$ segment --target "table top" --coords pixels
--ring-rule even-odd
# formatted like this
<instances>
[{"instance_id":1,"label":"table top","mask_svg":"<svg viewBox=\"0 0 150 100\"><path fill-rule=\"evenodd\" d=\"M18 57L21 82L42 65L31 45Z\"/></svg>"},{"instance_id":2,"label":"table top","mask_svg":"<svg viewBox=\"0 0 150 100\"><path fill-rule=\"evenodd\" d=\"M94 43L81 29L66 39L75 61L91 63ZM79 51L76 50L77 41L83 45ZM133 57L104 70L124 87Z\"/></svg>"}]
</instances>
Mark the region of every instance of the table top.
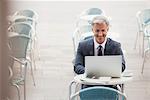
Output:
<instances>
[{"instance_id":1,"label":"table top","mask_svg":"<svg viewBox=\"0 0 150 100\"><path fill-rule=\"evenodd\" d=\"M119 78L114 78L106 77L102 77L98 79L87 78L86 79L85 74L78 75L74 77L74 81L81 84L92 85L110 85L123 84L127 82L128 82L132 81L133 78L132 73L128 73L128 76L126 73L126 75Z\"/></svg>"}]
</instances>

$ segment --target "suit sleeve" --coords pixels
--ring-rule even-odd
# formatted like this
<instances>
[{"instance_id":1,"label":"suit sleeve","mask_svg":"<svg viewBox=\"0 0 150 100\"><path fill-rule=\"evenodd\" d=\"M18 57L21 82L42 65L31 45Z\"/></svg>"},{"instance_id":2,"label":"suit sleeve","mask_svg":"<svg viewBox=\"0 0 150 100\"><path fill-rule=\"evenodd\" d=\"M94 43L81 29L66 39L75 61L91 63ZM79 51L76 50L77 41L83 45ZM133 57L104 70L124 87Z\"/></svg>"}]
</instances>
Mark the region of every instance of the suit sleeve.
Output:
<instances>
[{"instance_id":1,"label":"suit sleeve","mask_svg":"<svg viewBox=\"0 0 150 100\"><path fill-rule=\"evenodd\" d=\"M77 74L83 74L85 72L84 61L83 50L82 52L83 48L81 44L82 43L79 43L76 56L75 61L74 68L74 72Z\"/></svg>"},{"instance_id":2,"label":"suit sleeve","mask_svg":"<svg viewBox=\"0 0 150 100\"><path fill-rule=\"evenodd\" d=\"M122 73L124 71L126 67L125 62L124 56L123 52L121 48L121 44L119 42L117 53L118 55L122 55Z\"/></svg>"}]
</instances>

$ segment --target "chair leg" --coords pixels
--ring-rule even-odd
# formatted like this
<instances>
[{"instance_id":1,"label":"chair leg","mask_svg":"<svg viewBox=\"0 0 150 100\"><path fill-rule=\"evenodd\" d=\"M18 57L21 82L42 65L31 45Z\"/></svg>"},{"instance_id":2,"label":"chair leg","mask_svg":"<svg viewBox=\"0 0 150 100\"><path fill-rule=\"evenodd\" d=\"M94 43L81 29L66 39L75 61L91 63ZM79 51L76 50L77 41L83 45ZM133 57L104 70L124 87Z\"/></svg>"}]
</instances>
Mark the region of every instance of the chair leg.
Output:
<instances>
[{"instance_id":1,"label":"chair leg","mask_svg":"<svg viewBox=\"0 0 150 100\"><path fill-rule=\"evenodd\" d=\"M35 47L33 48L37 50L38 60L40 60L40 55L38 46L39 42L38 44L38 39L36 29L37 23L35 23L34 31L35 30L34 43ZM36 69L36 68L35 67L35 69Z\"/></svg>"},{"instance_id":2,"label":"chair leg","mask_svg":"<svg viewBox=\"0 0 150 100\"><path fill-rule=\"evenodd\" d=\"M33 85L36 86L35 81L33 70L33 67L31 66L33 66L31 61L29 61L31 68L31 74L33 82Z\"/></svg>"},{"instance_id":3,"label":"chair leg","mask_svg":"<svg viewBox=\"0 0 150 100\"><path fill-rule=\"evenodd\" d=\"M142 69L141 73L143 74L143 72L145 64L145 54L144 56L142 65Z\"/></svg>"},{"instance_id":4,"label":"chair leg","mask_svg":"<svg viewBox=\"0 0 150 100\"><path fill-rule=\"evenodd\" d=\"M148 49L144 52L144 56L142 65L142 69L141 73L143 74L145 62L146 60L146 55L150 49Z\"/></svg>"},{"instance_id":5,"label":"chair leg","mask_svg":"<svg viewBox=\"0 0 150 100\"><path fill-rule=\"evenodd\" d=\"M142 37L142 57L144 57L144 34Z\"/></svg>"},{"instance_id":6,"label":"chair leg","mask_svg":"<svg viewBox=\"0 0 150 100\"><path fill-rule=\"evenodd\" d=\"M35 39L35 47L37 51L38 59L39 61L40 59L40 55L38 45L39 45L38 42L38 38L36 34Z\"/></svg>"},{"instance_id":7,"label":"chair leg","mask_svg":"<svg viewBox=\"0 0 150 100\"><path fill-rule=\"evenodd\" d=\"M35 59L36 56L34 51L33 49L32 60L34 66L34 70L36 70L36 65L35 61L36 57ZM35 49L35 48L34 47L34 49Z\"/></svg>"},{"instance_id":8,"label":"chair leg","mask_svg":"<svg viewBox=\"0 0 150 100\"><path fill-rule=\"evenodd\" d=\"M81 89L81 84L76 83L75 93ZM80 97L78 97L77 100L80 100Z\"/></svg>"},{"instance_id":9,"label":"chair leg","mask_svg":"<svg viewBox=\"0 0 150 100\"><path fill-rule=\"evenodd\" d=\"M34 67L34 69L36 69L35 58L35 42L34 40L33 47L31 50L30 56L32 63Z\"/></svg>"},{"instance_id":10,"label":"chair leg","mask_svg":"<svg viewBox=\"0 0 150 100\"><path fill-rule=\"evenodd\" d=\"M26 100L26 78L27 72L27 68L28 64L27 66L28 63L26 63L25 66L24 79L24 100Z\"/></svg>"},{"instance_id":11,"label":"chair leg","mask_svg":"<svg viewBox=\"0 0 150 100\"><path fill-rule=\"evenodd\" d=\"M139 32L137 32L136 37L135 44L134 45L134 49L136 49L138 37L139 37Z\"/></svg>"},{"instance_id":12,"label":"chair leg","mask_svg":"<svg viewBox=\"0 0 150 100\"><path fill-rule=\"evenodd\" d=\"M20 89L20 87L16 84L11 84L16 87L18 94L18 100L21 100Z\"/></svg>"},{"instance_id":13,"label":"chair leg","mask_svg":"<svg viewBox=\"0 0 150 100\"><path fill-rule=\"evenodd\" d=\"M77 84L74 80L70 82L72 83L69 84L69 100L70 100L70 98L72 94L72 87L74 83L76 88L77 86Z\"/></svg>"},{"instance_id":14,"label":"chair leg","mask_svg":"<svg viewBox=\"0 0 150 100\"><path fill-rule=\"evenodd\" d=\"M24 100L26 100L26 80L24 83Z\"/></svg>"}]
</instances>

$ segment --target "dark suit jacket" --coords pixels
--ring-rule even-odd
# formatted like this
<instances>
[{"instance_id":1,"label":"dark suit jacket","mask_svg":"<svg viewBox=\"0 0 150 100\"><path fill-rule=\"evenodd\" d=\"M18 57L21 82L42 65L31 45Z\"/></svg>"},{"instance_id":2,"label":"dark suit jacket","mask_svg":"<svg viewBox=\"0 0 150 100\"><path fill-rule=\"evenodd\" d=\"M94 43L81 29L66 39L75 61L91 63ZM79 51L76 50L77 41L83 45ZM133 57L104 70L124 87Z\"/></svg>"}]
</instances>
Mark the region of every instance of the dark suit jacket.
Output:
<instances>
[{"instance_id":1,"label":"dark suit jacket","mask_svg":"<svg viewBox=\"0 0 150 100\"><path fill-rule=\"evenodd\" d=\"M75 61L74 68L74 72L77 74L83 74L85 71L85 56L94 56L94 38L92 37L93 38L89 38L85 40L83 40L83 41L79 43L76 56ZM122 55L122 73L125 69L125 62L123 54L121 47L121 44L109 38L107 38L107 42L106 42L104 51L104 55Z\"/></svg>"}]
</instances>

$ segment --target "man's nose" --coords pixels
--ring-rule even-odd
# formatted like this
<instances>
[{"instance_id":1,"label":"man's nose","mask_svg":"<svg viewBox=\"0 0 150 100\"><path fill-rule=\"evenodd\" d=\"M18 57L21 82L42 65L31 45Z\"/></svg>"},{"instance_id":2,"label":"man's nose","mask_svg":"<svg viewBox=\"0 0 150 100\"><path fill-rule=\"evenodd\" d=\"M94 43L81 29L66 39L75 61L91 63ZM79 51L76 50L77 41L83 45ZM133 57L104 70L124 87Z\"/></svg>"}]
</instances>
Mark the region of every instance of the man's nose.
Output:
<instances>
[{"instance_id":1,"label":"man's nose","mask_svg":"<svg viewBox=\"0 0 150 100\"><path fill-rule=\"evenodd\" d=\"M97 33L98 36L102 36L103 34L101 31Z\"/></svg>"}]
</instances>

